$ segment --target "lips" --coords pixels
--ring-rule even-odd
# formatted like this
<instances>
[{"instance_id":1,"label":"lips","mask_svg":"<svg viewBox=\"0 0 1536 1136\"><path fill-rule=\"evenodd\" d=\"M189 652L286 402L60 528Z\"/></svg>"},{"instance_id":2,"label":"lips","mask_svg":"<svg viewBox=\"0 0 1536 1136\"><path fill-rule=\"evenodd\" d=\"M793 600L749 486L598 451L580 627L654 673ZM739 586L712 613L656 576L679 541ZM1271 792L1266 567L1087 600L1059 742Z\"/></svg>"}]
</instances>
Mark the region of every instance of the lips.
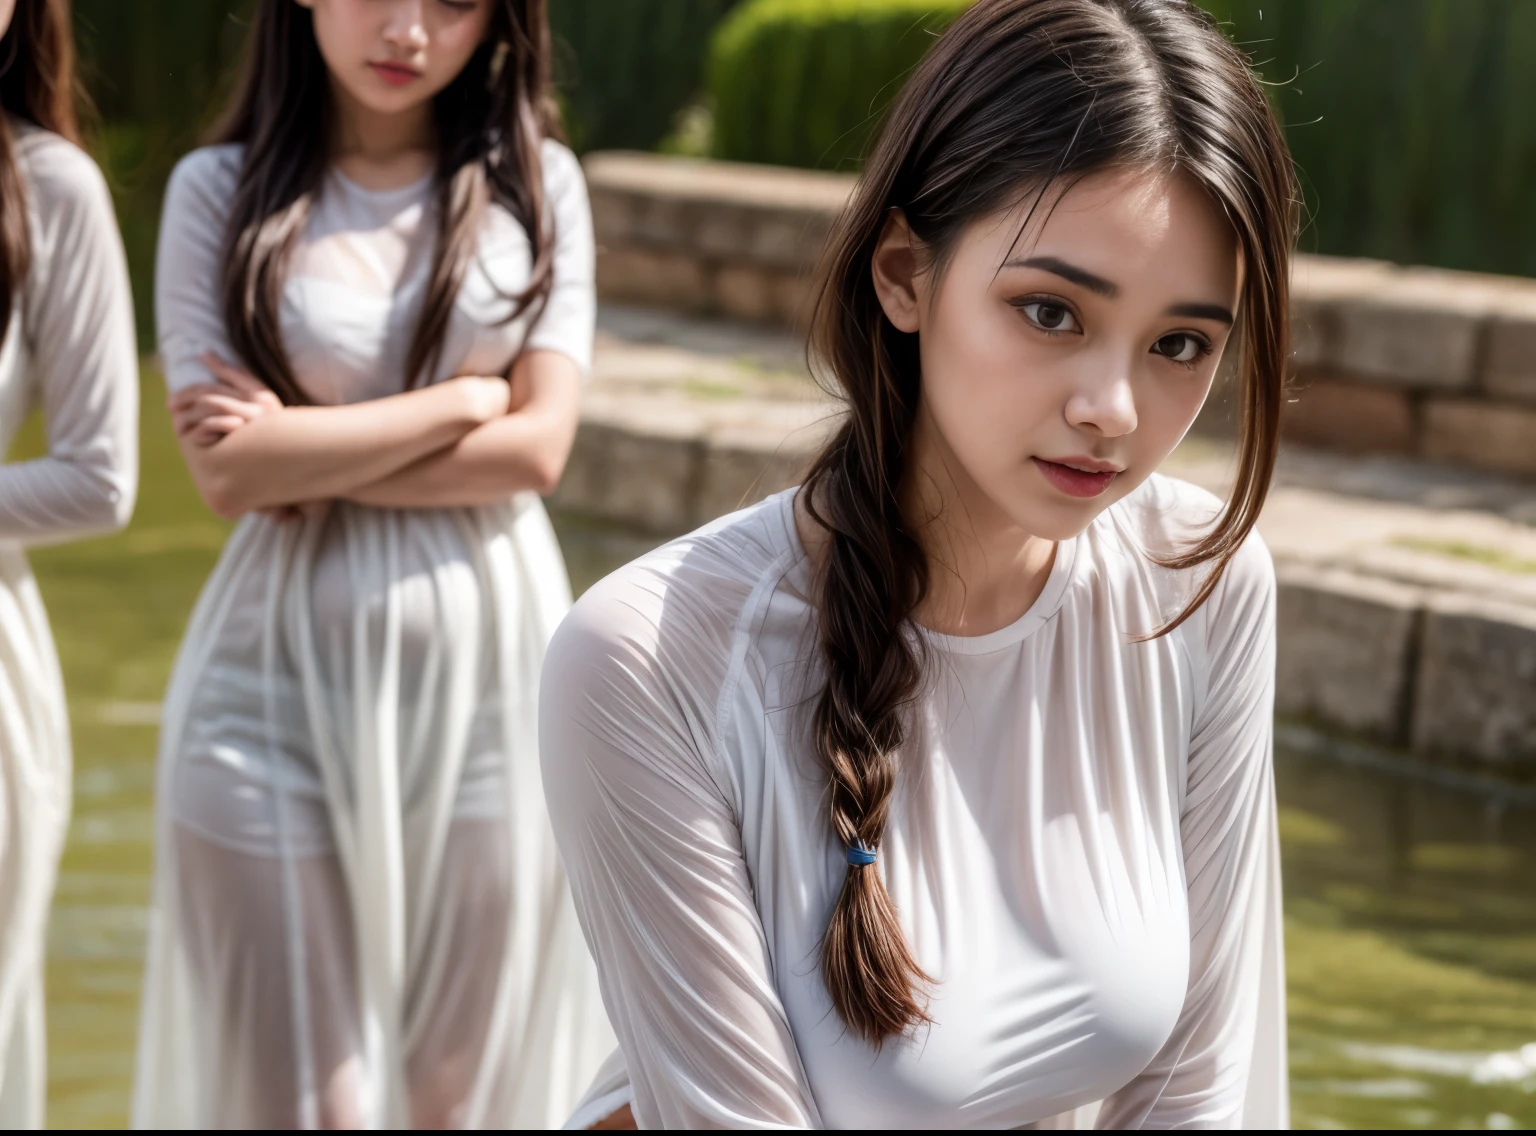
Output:
<instances>
[{"instance_id":1,"label":"lips","mask_svg":"<svg viewBox=\"0 0 1536 1136\"><path fill-rule=\"evenodd\" d=\"M1033 457L1036 465L1048 482L1060 491L1072 497L1085 498L1095 497L1107 490L1119 471L1112 468L1089 469ZM1085 461L1084 465L1103 466L1103 463Z\"/></svg>"},{"instance_id":2,"label":"lips","mask_svg":"<svg viewBox=\"0 0 1536 1136\"><path fill-rule=\"evenodd\" d=\"M409 67L399 64L382 62L368 64L383 81L392 86L404 86L420 78L420 73Z\"/></svg>"}]
</instances>

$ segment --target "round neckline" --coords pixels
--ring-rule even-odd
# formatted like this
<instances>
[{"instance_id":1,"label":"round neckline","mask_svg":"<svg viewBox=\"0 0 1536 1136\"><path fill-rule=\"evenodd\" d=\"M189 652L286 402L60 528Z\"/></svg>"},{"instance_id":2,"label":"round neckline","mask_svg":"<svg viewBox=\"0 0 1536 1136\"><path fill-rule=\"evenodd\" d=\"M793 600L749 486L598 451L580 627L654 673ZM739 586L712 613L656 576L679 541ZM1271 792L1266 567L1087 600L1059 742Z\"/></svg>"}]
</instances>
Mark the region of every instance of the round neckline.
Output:
<instances>
[{"instance_id":1,"label":"round neckline","mask_svg":"<svg viewBox=\"0 0 1536 1136\"><path fill-rule=\"evenodd\" d=\"M391 188L375 189L363 185L345 173L339 166L332 164L328 170L347 191L369 199L387 201L416 195L432 183L436 171L431 171L413 181Z\"/></svg>"},{"instance_id":2,"label":"round neckline","mask_svg":"<svg viewBox=\"0 0 1536 1136\"><path fill-rule=\"evenodd\" d=\"M937 649L951 654L980 655L1002 650L1027 638L1050 620L1061 608L1072 578L1080 536L1057 542L1050 571L1040 594L1025 612L1013 622L991 632L974 636L958 636L935 631L913 620L908 621L927 642ZM800 538L795 521L794 501L799 489L793 488L781 492L778 512L785 540L797 560L793 568L798 582L809 595L811 564L809 554Z\"/></svg>"}]
</instances>

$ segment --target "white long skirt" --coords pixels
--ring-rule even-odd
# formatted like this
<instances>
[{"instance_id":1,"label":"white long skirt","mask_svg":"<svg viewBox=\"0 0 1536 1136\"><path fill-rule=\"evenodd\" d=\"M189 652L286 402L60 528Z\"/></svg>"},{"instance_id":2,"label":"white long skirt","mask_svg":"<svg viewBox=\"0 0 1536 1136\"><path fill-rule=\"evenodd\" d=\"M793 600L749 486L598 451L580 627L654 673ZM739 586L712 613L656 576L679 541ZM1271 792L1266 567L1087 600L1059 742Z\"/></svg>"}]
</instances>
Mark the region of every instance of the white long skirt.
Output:
<instances>
[{"instance_id":1,"label":"white long skirt","mask_svg":"<svg viewBox=\"0 0 1536 1136\"><path fill-rule=\"evenodd\" d=\"M195 610L168 689L159 755L157 857L133 1119L135 1127L552 1127L562 1122L613 1042L544 809L537 751L537 682L546 642L571 602L555 535L536 496L524 495L508 505L477 509L401 511L338 504L325 519L287 525L252 517L237 527Z\"/></svg>"},{"instance_id":2,"label":"white long skirt","mask_svg":"<svg viewBox=\"0 0 1536 1136\"><path fill-rule=\"evenodd\" d=\"M0 1130L42 1127L46 1087L43 982L46 922L69 816L71 752L62 680L56 653L38 591L24 555L14 546L0 546Z\"/></svg>"}]
</instances>

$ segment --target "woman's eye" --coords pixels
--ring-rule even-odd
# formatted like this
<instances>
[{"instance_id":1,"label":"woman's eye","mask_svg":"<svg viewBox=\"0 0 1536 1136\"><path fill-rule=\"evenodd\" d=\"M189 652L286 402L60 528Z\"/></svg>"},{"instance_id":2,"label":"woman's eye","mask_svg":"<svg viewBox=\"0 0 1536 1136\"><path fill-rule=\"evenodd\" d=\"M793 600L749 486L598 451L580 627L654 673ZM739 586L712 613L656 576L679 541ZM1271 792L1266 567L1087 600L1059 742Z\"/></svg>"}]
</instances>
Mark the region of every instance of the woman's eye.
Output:
<instances>
[{"instance_id":1,"label":"woman's eye","mask_svg":"<svg viewBox=\"0 0 1536 1136\"><path fill-rule=\"evenodd\" d=\"M1049 301L1035 300L1017 306L1030 322L1042 330L1053 332L1072 332L1080 330L1076 317L1065 305Z\"/></svg>"},{"instance_id":2,"label":"woman's eye","mask_svg":"<svg viewBox=\"0 0 1536 1136\"><path fill-rule=\"evenodd\" d=\"M1163 337L1154 344L1153 351L1166 357L1172 361L1183 363L1191 363L1210 351L1210 346L1197 336L1185 333L1175 333Z\"/></svg>"}]
</instances>

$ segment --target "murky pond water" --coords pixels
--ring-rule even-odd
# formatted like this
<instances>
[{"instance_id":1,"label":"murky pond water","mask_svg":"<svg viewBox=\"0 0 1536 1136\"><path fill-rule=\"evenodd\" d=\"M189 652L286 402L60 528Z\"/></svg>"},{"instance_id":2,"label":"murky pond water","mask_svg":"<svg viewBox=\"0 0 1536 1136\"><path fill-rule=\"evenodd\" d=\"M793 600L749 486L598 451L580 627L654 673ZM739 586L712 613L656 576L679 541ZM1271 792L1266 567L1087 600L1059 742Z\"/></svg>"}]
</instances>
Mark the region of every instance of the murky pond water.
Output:
<instances>
[{"instance_id":1,"label":"murky pond water","mask_svg":"<svg viewBox=\"0 0 1536 1136\"><path fill-rule=\"evenodd\" d=\"M1536 804L1504 794L1398 776L1314 753L1316 737L1293 729L1277 759L1286 891L1293 1099L1297 1127L1536 1127ZM39 552L34 558L67 673L76 746L75 813L58 888L49 941L50 1124L61 1127L113 1126L125 1123L131 1080L151 858L153 761L158 703L185 617L225 535L193 495L159 414L145 414L143 493L131 530L113 539ZM579 588L646 548L643 540L567 523L560 525L573 580Z\"/></svg>"}]
</instances>

